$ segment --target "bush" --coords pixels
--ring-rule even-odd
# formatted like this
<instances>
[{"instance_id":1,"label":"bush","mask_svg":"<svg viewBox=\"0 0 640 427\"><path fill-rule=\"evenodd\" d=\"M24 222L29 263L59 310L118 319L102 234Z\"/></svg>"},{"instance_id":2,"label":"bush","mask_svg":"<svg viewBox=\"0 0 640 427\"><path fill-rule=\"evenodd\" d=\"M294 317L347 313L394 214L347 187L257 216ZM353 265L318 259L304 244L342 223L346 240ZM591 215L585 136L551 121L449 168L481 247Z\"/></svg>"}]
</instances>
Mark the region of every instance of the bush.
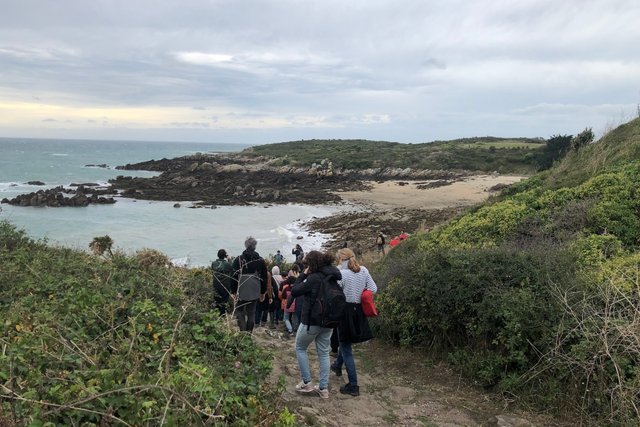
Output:
<instances>
[{"instance_id":1,"label":"bush","mask_svg":"<svg viewBox=\"0 0 640 427\"><path fill-rule=\"evenodd\" d=\"M566 251L552 247L542 247L525 251L517 251L506 245L500 247L485 249L464 249L415 253L407 257L414 264L385 283L379 278L384 292L378 297L379 311L385 315L373 324L379 333L405 345L428 347L440 354L456 354L454 363L488 387L498 385L509 374L524 373L538 361L539 352L547 350L553 343L555 328L563 312L549 295L548 277L562 278L564 283L569 284L576 280L573 256ZM392 263L406 255L395 250L384 265Z\"/></svg>"},{"instance_id":2,"label":"bush","mask_svg":"<svg viewBox=\"0 0 640 427\"><path fill-rule=\"evenodd\" d=\"M267 419L277 420L272 401L277 391L264 385L270 370L270 356L254 344L248 336L227 329L215 312L210 310L191 290L210 286L210 277L204 271L157 267L153 261L141 268L138 259L117 254L107 259L68 249L53 248L24 238L23 234L4 223L0 223L0 315L0 340L3 350L0 354L0 412L11 415L14 424L109 425L121 420L133 425L188 425L201 424L245 426L256 425Z\"/></svg>"}]
</instances>

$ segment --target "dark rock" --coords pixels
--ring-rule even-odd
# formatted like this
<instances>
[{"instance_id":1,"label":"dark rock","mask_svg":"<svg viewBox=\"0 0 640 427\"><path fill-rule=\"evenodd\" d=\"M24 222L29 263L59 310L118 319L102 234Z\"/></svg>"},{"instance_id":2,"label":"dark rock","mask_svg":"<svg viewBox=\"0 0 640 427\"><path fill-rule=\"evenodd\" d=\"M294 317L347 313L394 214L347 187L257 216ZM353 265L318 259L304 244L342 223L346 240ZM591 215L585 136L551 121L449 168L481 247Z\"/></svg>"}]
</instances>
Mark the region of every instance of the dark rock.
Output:
<instances>
[{"instance_id":1,"label":"dark rock","mask_svg":"<svg viewBox=\"0 0 640 427\"><path fill-rule=\"evenodd\" d=\"M107 192L111 193L115 190L95 190L87 189L86 193L63 188L62 185L54 188L46 190L42 190L32 193L19 195L13 199L9 200L7 199L6 203L19 206L47 207L57 207L70 206L77 207L86 206L93 203L102 204L111 204L117 202L112 198L101 197L98 195ZM73 197L65 197L65 194L73 194Z\"/></svg>"},{"instance_id":2,"label":"dark rock","mask_svg":"<svg viewBox=\"0 0 640 427\"><path fill-rule=\"evenodd\" d=\"M73 187L96 187L100 185L96 183L95 183L72 183L68 186Z\"/></svg>"},{"instance_id":3,"label":"dark rock","mask_svg":"<svg viewBox=\"0 0 640 427\"><path fill-rule=\"evenodd\" d=\"M498 192L510 187L511 185L509 184L499 183L493 186L488 189L489 192Z\"/></svg>"},{"instance_id":4,"label":"dark rock","mask_svg":"<svg viewBox=\"0 0 640 427\"><path fill-rule=\"evenodd\" d=\"M35 180L37 181L29 181L25 184L29 185L33 185L40 186L47 185L44 182Z\"/></svg>"},{"instance_id":5,"label":"dark rock","mask_svg":"<svg viewBox=\"0 0 640 427\"><path fill-rule=\"evenodd\" d=\"M176 203L172 206L175 208L180 208L181 206L181 204L180 203Z\"/></svg>"}]
</instances>

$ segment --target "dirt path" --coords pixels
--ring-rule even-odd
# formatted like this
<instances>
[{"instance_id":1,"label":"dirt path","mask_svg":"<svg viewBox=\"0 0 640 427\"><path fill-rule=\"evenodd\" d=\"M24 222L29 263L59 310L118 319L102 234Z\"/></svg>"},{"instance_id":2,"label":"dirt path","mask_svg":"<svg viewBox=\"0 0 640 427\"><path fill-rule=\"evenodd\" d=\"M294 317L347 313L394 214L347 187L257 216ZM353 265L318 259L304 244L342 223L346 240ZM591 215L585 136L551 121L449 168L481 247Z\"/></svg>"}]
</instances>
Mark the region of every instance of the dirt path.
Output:
<instances>
[{"instance_id":1,"label":"dirt path","mask_svg":"<svg viewBox=\"0 0 640 427\"><path fill-rule=\"evenodd\" d=\"M275 352L274 367L271 379L275 385L280 377L284 377L286 389L282 397L290 411L296 414L300 426L425 426L429 427L486 426L515 427L548 426L566 426L552 418L510 409L505 402L470 385L443 365L434 365L427 360L419 358L416 352L384 345L376 340L354 346L361 395L357 397L339 394L339 388L346 379L346 371L341 378L331 372L330 379L330 398L326 401L315 395L299 395L293 390L300 378L294 350L294 338L284 338L281 330L259 328L253 333L257 343ZM318 379L318 365L313 344L309 351L314 384Z\"/></svg>"}]
</instances>

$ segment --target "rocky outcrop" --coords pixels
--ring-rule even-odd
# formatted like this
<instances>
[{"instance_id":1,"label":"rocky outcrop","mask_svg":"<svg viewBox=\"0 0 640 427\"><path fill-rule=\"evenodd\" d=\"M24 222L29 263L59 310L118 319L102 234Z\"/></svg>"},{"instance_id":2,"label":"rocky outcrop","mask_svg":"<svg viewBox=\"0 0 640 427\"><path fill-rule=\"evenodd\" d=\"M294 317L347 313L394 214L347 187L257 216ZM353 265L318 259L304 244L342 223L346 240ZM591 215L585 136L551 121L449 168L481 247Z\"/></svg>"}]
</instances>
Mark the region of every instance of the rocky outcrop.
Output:
<instances>
[{"instance_id":1,"label":"rocky outcrop","mask_svg":"<svg viewBox=\"0 0 640 427\"><path fill-rule=\"evenodd\" d=\"M310 167L284 166L275 166L272 159L260 158L248 158L230 154L197 154L173 159L156 160L116 167L122 170L149 170L162 172L159 176L148 178L136 178L120 176L109 182L116 188L122 191L122 196L155 200L194 201L207 205L238 205L258 202L267 203L323 203L341 201L336 191L350 191L367 189L366 181L381 181L393 179L422 180L438 180L449 183L468 175L464 172L425 170L413 170L409 168L380 168L357 170L336 168L329 162L315 164Z\"/></svg>"},{"instance_id":2,"label":"rocky outcrop","mask_svg":"<svg viewBox=\"0 0 640 427\"><path fill-rule=\"evenodd\" d=\"M41 190L27 194L23 194L11 199L5 198L0 202L18 206L49 207L82 207L91 204L111 204L116 202L112 197L103 197L100 195L108 192L112 194L113 190L87 190L83 186L79 186L77 190L67 189L61 186L46 190Z\"/></svg>"}]
</instances>

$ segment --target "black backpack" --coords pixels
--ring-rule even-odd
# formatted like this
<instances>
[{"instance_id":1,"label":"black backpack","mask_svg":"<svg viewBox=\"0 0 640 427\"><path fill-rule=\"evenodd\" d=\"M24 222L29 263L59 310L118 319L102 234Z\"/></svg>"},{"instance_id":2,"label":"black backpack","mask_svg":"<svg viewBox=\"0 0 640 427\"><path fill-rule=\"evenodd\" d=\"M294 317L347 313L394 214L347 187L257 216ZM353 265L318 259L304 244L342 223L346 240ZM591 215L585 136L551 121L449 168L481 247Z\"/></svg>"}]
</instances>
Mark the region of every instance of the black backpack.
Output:
<instances>
[{"instance_id":1,"label":"black backpack","mask_svg":"<svg viewBox=\"0 0 640 427\"><path fill-rule=\"evenodd\" d=\"M342 289L333 276L327 276L323 275L323 278L315 300L312 304L311 309L313 313L315 311L317 316L320 320L320 326L327 328L334 328L339 326L344 315L347 305L345 296Z\"/></svg>"}]
</instances>

